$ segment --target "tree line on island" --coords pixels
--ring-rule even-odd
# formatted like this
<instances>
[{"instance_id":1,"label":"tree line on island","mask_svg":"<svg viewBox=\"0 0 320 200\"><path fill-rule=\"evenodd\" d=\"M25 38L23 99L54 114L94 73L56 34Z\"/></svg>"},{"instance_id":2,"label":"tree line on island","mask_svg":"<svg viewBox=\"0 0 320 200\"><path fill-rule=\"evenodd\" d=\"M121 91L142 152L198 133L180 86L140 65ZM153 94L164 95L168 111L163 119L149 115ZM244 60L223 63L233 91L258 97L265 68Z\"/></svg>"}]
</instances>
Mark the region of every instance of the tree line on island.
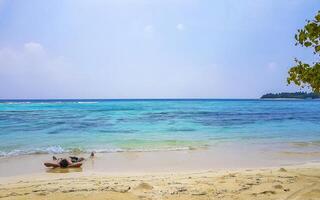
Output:
<instances>
[{"instance_id":1,"label":"tree line on island","mask_svg":"<svg viewBox=\"0 0 320 200\"><path fill-rule=\"evenodd\" d=\"M289 93L284 92L280 93L269 93L262 96L261 99L274 99L281 98L298 99L316 99L320 98L320 94L318 93L313 93L301 92Z\"/></svg>"}]
</instances>

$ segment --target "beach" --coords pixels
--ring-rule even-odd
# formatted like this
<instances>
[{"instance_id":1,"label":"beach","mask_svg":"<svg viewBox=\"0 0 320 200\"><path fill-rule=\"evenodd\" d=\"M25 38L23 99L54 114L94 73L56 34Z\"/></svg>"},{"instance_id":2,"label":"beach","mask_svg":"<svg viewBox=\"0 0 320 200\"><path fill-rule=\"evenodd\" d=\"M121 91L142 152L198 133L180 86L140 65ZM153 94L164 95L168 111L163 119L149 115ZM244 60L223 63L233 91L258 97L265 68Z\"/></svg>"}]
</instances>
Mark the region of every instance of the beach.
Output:
<instances>
[{"instance_id":1,"label":"beach","mask_svg":"<svg viewBox=\"0 0 320 200\"><path fill-rule=\"evenodd\" d=\"M107 173L111 175L119 175L137 173L161 173L205 171L231 169L229 170L241 169L271 167L276 167L298 165L309 163L316 163L320 162L320 154L319 144L307 143L270 144L240 143L226 143L212 147L187 150L147 151L116 152L110 153L95 153L95 158L89 158L89 153L83 153L43 154L21 155L0 158L0 177L20 176L43 173L55 173L49 168L45 168L43 163L52 161L53 155L59 158L65 158L71 155L86 158L81 169L82 172L90 172Z\"/></svg>"},{"instance_id":2,"label":"beach","mask_svg":"<svg viewBox=\"0 0 320 200\"><path fill-rule=\"evenodd\" d=\"M99 172L48 173L37 174L17 177L2 178L0 186L0 198L5 200L8 199L36 199L34 200L47 199L75 200L84 199L107 199L111 200L122 199L130 200L157 199L187 200L218 199L287 199L316 200L320 198L320 163L314 163L312 164L298 165L283 167L277 167L231 170L218 170L191 172L151 173L129 173L121 175L117 175Z\"/></svg>"},{"instance_id":3,"label":"beach","mask_svg":"<svg viewBox=\"0 0 320 200\"><path fill-rule=\"evenodd\" d=\"M129 199L175 199L197 200L204 199L302 199L314 200L320 198L320 168L319 155L312 153L289 154L280 152L271 152L263 154L259 151L244 148L234 151L235 147L224 145L223 148L174 151L142 152L97 153L94 158L88 158L87 154L76 155L86 157L84 164L81 168L59 169L44 168L43 162L53 159L49 154L20 156L0 159L0 199L59 199L63 200L72 199ZM57 154L58 157L67 157L69 154Z\"/></svg>"},{"instance_id":4,"label":"beach","mask_svg":"<svg viewBox=\"0 0 320 200\"><path fill-rule=\"evenodd\" d=\"M0 200L320 200L320 4L320 0L266 0L226 1L200 0L104 0L76 1L36 0L20 1L0 0Z\"/></svg>"},{"instance_id":5,"label":"beach","mask_svg":"<svg viewBox=\"0 0 320 200\"><path fill-rule=\"evenodd\" d=\"M319 101L272 101L250 100L101 100L91 101L69 100L63 101L40 100L36 101L4 101L0 103L0 181L0 199L142 199L280 199L319 199L320 151ZM52 156L63 158L71 155L87 158L81 168L69 169L47 169L42 163L52 161ZM91 151L95 152L94 158L89 158Z\"/></svg>"}]
</instances>

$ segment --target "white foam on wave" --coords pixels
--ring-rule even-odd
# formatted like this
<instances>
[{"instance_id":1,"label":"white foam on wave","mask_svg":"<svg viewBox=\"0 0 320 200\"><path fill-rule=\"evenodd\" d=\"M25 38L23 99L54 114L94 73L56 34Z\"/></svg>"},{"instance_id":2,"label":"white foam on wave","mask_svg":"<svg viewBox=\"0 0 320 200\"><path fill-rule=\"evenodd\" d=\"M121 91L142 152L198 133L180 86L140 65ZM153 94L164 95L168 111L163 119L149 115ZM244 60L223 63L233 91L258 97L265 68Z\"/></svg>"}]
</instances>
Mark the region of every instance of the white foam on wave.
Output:
<instances>
[{"instance_id":1,"label":"white foam on wave","mask_svg":"<svg viewBox=\"0 0 320 200\"><path fill-rule=\"evenodd\" d=\"M59 154L68 152L66 151L60 146L52 146L48 147L42 148L31 149L23 150L17 149L7 152L0 151L0 157L9 157L23 155L41 154Z\"/></svg>"},{"instance_id":2,"label":"white foam on wave","mask_svg":"<svg viewBox=\"0 0 320 200\"><path fill-rule=\"evenodd\" d=\"M65 149L60 146L48 146L50 147L32 149L26 150L19 150L19 149L8 152L6 152L0 151L0 157L9 157L22 155L43 154L56 154L69 153L73 153L75 152L74 148L66 149ZM80 150L82 149L77 149L77 153L89 153L93 152L100 153L115 153L120 152L118 153L125 152L149 152L170 151L176 151L191 150L198 149L195 147L176 147L172 148L148 148L142 149L144 148L138 149L132 149L112 148L92 149L88 149Z\"/></svg>"},{"instance_id":3,"label":"white foam on wave","mask_svg":"<svg viewBox=\"0 0 320 200\"><path fill-rule=\"evenodd\" d=\"M6 155L6 153L2 151L0 151L0 157L5 157Z\"/></svg>"},{"instance_id":4,"label":"white foam on wave","mask_svg":"<svg viewBox=\"0 0 320 200\"><path fill-rule=\"evenodd\" d=\"M89 102L83 101L85 102L76 102L79 104L95 104L99 102Z\"/></svg>"},{"instance_id":5,"label":"white foam on wave","mask_svg":"<svg viewBox=\"0 0 320 200\"><path fill-rule=\"evenodd\" d=\"M0 102L0 104L16 105L23 104L41 104L45 105L50 104L48 105L53 104L58 104L69 103L74 104L72 103L77 104L95 104L100 102L94 101L45 101L41 102L43 101L38 101L32 102L26 101L20 102L20 101L18 102Z\"/></svg>"},{"instance_id":6,"label":"white foam on wave","mask_svg":"<svg viewBox=\"0 0 320 200\"><path fill-rule=\"evenodd\" d=\"M5 153L7 152L2 152L1 155L3 157L8 157L21 155L25 154L25 152L21 150L17 150L19 149L15 150Z\"/></svg>"},{"instance_id":7,"label":"white foam on wave","mask_svg":"<svg viewBox=\"0 0 320 200\"><path fill-rule=\"evenodd\" d=\"M45 150L45 152L50 153L56 154L63 153L66 151L60 146L49 146L51 147L47 147Z\"/></svg>"},{"instance_id":8,"label":"white foam on wave","mask_svg":"<svg viewBox=\"0 0 320 200\"><path fill-rule=\"evenodd\" d=\"M3 104L7 104L11 105L18 104L29 104L32 102L0 102Z\"/></svg>"},{"instance_id":9,"label":"white foam on wave","mask_svg":"<svg viewBox=\"0 0 320 200\"><path fill-rule=\"evenodd\" d=\"M35 104L61 104L65 102L60 101L55 101L53 102L35 102Z\"/></svg>"},{"instance_id":10,"label":"white foam on wave","mask_svg":"<svg viewBox=\"0 0 320 200\"><path fill-rule=\"evenodd\" d=\"M119 148L107 149L92 149L84 151L84 152L89 153L89 152L104 153L108 153L125 152L151 152L168 151L175 151L192 150L197 148L195 147L176 147L172 148L150 148L142 149L144 148L138 149L123 149Z\"/></svg>"}]
</instances>

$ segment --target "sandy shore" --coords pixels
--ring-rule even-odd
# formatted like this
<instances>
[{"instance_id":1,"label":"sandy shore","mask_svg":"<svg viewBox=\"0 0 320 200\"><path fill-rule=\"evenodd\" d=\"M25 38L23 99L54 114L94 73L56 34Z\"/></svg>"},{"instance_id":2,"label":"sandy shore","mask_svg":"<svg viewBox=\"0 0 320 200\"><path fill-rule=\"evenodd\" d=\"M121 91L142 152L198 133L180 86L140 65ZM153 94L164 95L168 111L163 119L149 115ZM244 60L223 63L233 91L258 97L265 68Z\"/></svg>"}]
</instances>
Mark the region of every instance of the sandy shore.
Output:
<instances>
[{"instance_id":1,"label":"sandy shore","mask_svg":"<svg viewBox=\"0 0 320 200\"><path fill-rule=\"evenodd\" d=\"M201 171L229 169L241 169L269 167L287 166L313 162L320 162L320 158L319 154L320 150L318 146L308 147L311 145L303 143L283 145L257 144L249 144L228 143L213 147L193 150L171 151L134 152L97 153L94 159L89 159L83 166L83 172L106 172L112 175L138 173L180 172ZM51 172L45 169L42 163L51 159L53 155L45 154L28 155L5 157L0 158L0 177L17 176L32 174ZM55 155L61 157L70 156L67 154ZM79 156L88 157L89 154L76 155Z\"/></svg>"},{"instance_id":2,"label":"sandy shore","mask_svg":"<svg viewBox=\"0 0 320 200\"><path fill-rule=\"evenodd\" d=\"M126 200L137 199L141 200L156 199L190 200L221 199L247 200L254 199L281 199L288 200L292 199L311 200L320 199L320 159L317 148L307 149L299 144L298 147L288 148L273 146L234 145L230 146L224 145L220 148L203 149L182 151L138 152L104 153L97 153L93 159L88 159L80 169L60 170L62 169L48 170L43 166L43 162L50 159L52 155L44 154L36 155L16 156L0 159L0 200L11 199L17 200L32 199L38 200L43 199L47 200L54 199L68 200L95 199L113 200L117 199ZM56 155L60 158L68 155ZM85 154L81 156L89 156Z\"/></svg>"},{"instance_id":3,"label":"sandy shore","mask_svg":"<svg viewBox=\"0 0 320 200\"><path fill-rule=\"evenodd\" d=\"M123 199L130 200L138 199L142 200L147 199L158 199L189 200L193 199L197 200L206 199L242 199L246 200L255 199L290 199L313 200L320 199L320 163L306 165L292 166L284 168L268 168L252 169L209 171L205 172L169 173L137 174L115 175L111 175L95 172L53 173L48 173L6 178L1 178L0 191L0 199L33 199L37 200L44 199L51 200L55 199L70 200L81 199L106 199L110 200L117 199Z\"/></svg>"}]
</instances>

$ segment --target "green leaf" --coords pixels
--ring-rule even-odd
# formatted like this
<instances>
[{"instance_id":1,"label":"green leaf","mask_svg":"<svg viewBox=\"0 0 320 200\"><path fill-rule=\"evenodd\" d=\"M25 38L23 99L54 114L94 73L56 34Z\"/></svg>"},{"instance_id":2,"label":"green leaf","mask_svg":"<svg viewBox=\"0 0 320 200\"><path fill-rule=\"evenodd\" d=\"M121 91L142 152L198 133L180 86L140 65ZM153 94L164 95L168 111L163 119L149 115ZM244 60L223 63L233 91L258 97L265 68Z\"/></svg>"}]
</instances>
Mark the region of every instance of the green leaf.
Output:
<instances>
[{"instance_id":1,"label":"green leaf","mask_svg":"<svg viewBox=\"0 0 320 200\"><path fill-rule=\"evenodd\" d=\"M304 46L309 47L313 44L310 42L306 42L305 41Z\"/></svg>"},{"instance_id":2,"label":"green leaf","mask_svg":"<svg viewBox=\"0 0 320 200\"><path fill-rule=\"evenodd\" d=\"M316 20L319 21L320 21L320 14L317 14L315 17Z\"/></svg>"},{"instance_id":3,"label":"green leaf","mask_svg":"<svg viewBox=\"0 0 320 200\"><path fill-rule=\"evenodd\" d=\"M287 80L288 84L293 83L303 88L303 87L312 88L313 91L320 92L320 60L316 61L311 64L305 63L295 58L295 66L291 67L291 68L288 72L288 76ZM312 48L314 54L320 54L320 12L319 10L316 16L315 15L315 20L311 21L312 20L307 20L304 28L298 30L298 32L295 36L295 40L297 41L296 45L299 44L306 47ZM320 59L317 56L316 59Z\"/></svg>"}]
</instances>

